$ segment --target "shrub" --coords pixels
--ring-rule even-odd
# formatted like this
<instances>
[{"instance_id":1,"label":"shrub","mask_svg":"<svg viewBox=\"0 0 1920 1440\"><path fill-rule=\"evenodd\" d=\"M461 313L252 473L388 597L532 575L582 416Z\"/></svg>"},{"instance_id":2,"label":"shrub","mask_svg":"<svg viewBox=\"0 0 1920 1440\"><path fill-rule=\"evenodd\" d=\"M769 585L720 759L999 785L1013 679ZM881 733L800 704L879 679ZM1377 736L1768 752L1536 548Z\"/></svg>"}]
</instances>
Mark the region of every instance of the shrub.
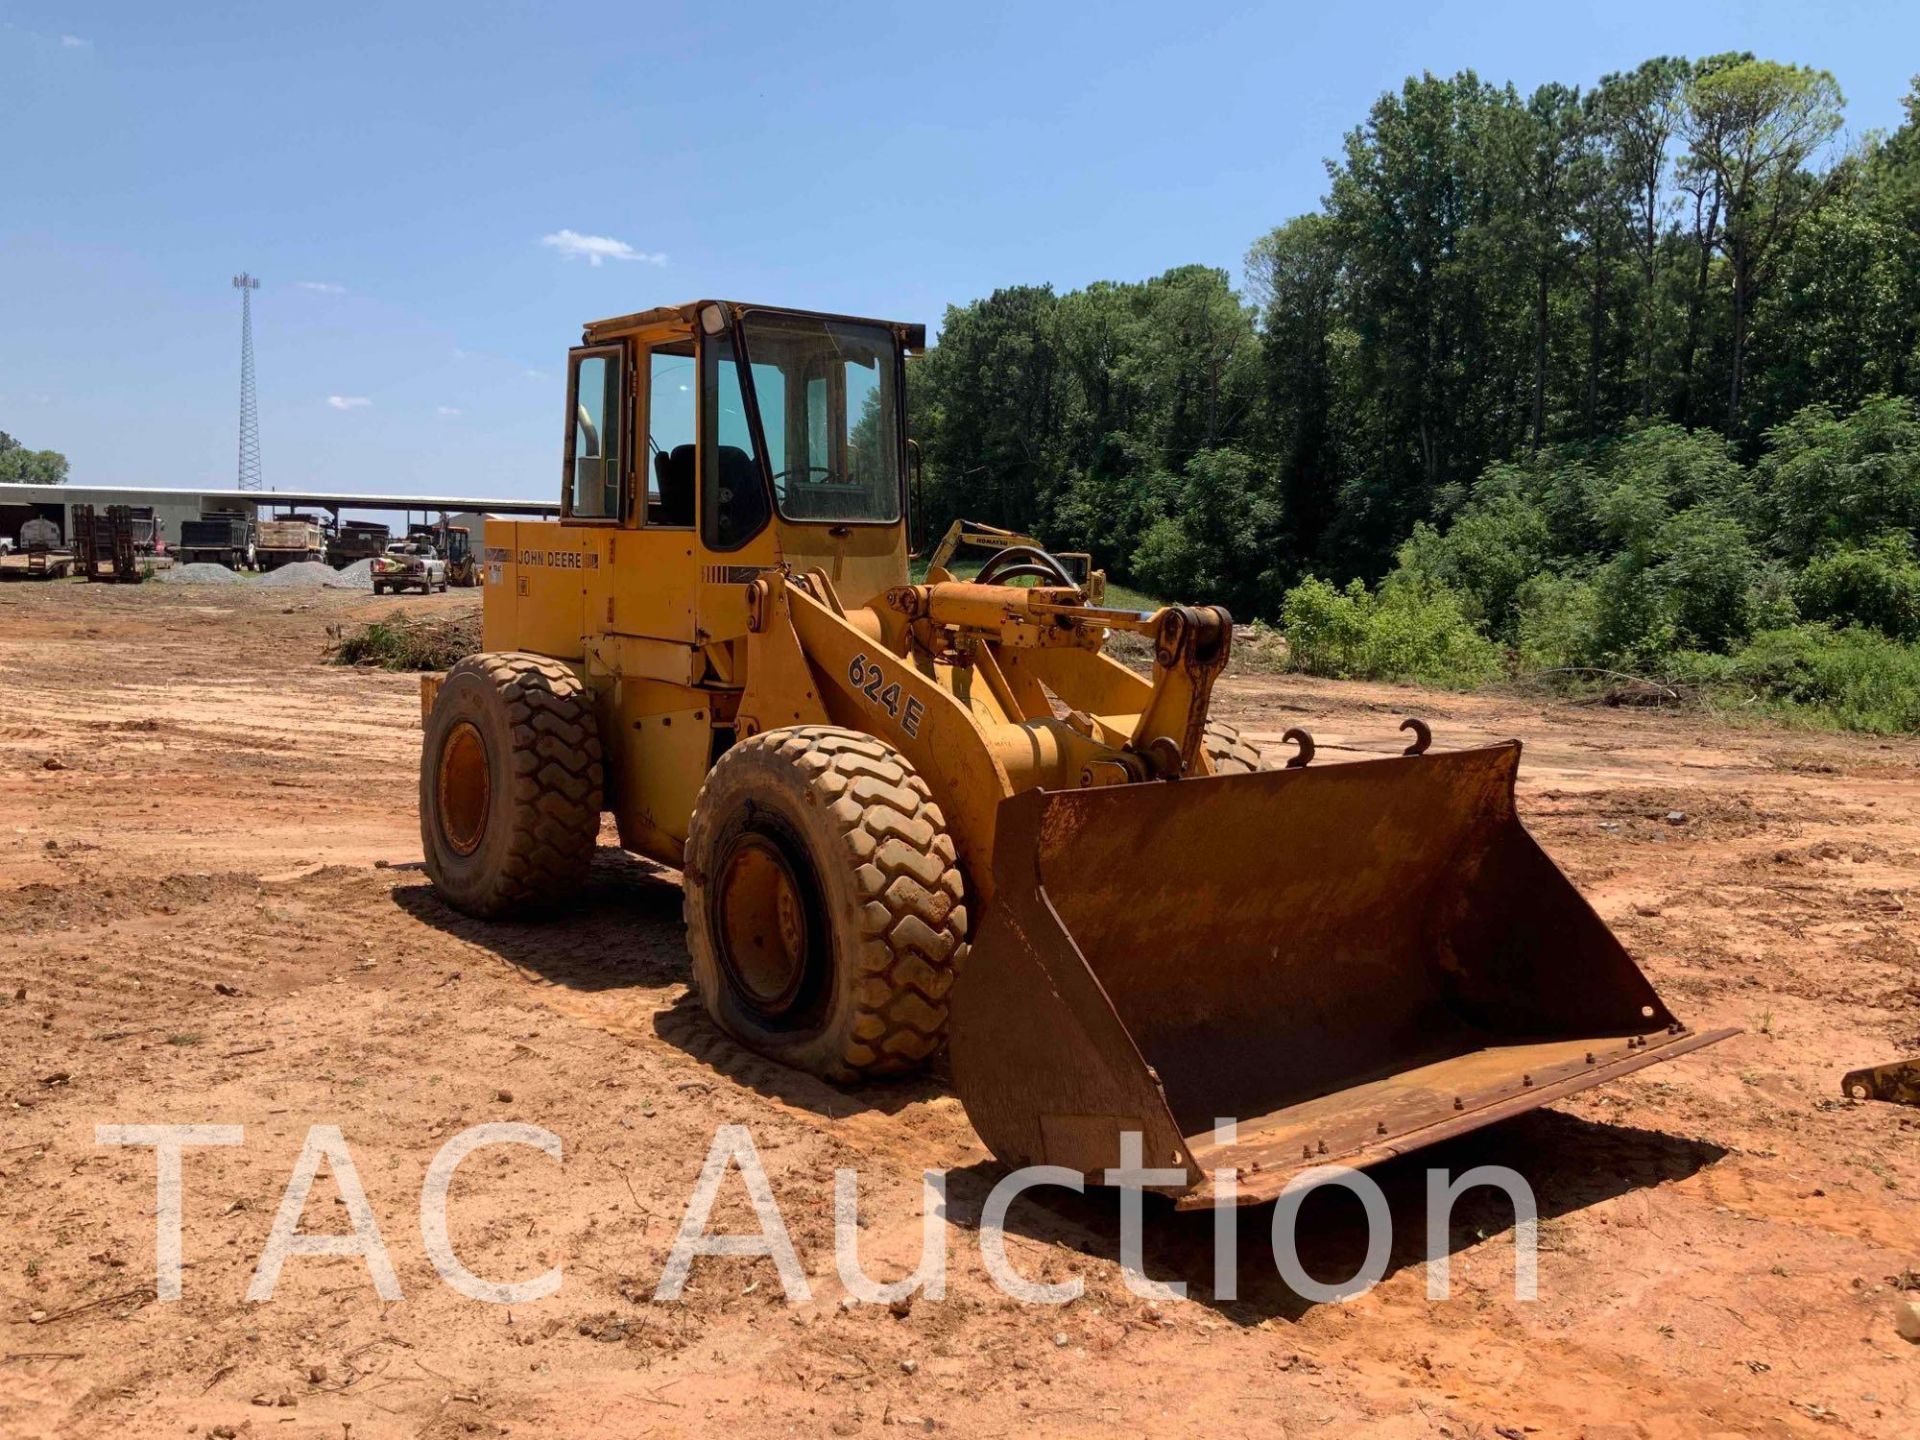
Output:
<instances>
[{"instance_id":1,"label":"shrub","mask_svg":"<svg viewBox=\"0 0 1920 1440\"><path fill-rule=\"evenodd\" d=\"M1903 640L1920 639L1920 564L1916 564L1912 538L1899 532L1887 532L1865 544L1824 546L1805 567L1794 589L1800 612L1808 618L1841 624L1858 623Z\"/></svg>"},{"instance_id":2,"label":"shrub","mask_svg":"<svg viewBox=\"0 0 1920 1440\"><path fill-rule=\"evenodd\" d=\"M1501 670L1499 650L1466 618L1459 596L1447 588L1399 572L1373 594L1357 579L1343 591L1312 576L1286 593L1281 625L1287 638L1289 667L1307 673L1334 677L1380 680L1416 680L1435 685L1463 687L1493 679Z\"/></svg>"},{"instance_id":3,"label":"shrub","mask_svg":"<svg viewBox=\"0 0 1920 1440\"><path fill-rule=\"evenodd\" d=\"M1656 560L1650 579L1663 596L1665 610L1680 645L1717 650L1749 634L1749 596L1760 569L1760 558L1739 523L1716 506L1698 505L1678 512L1662 524L1655 539Z\"/></svg>"},{"instance_id":4,"label":"shrub","mask_svg":"<svg viewBox=\"0 0 1920 1440\"><path fill-rule=\"evenodd\" d=\"M1771 449L1758 466L1774 526L1776 545L1796 559L1808 558L1827 541L1860 543L1888 528L1912 530L1920 524L1920 412L1910 399L1879 397L1866 401L1853 414L1841 419L1827 405L1810 405L1766 435Z\"/></svg>"},{"instance_id":5,"label":"shrub","mask_svg":"<svg viewBox=\"0 0 1920 1440\"><path fill-rule=\"evenodd\" d=\"M1570 576L1540 574L1523 583L1516 598L1515 644L1520 664L1528 670L1558 669L1590 665L1599 658L1596 636L1599 612L1598 598L1592 584Z\"/></svg>"},{"instance_id":6,"label":"shrub","mask_svg":"<svg viewBox=\"0 0 1920 1440\"><path fill-rule=\"evenodd\" d=\"M1474 498L1443 535L1422 521L1397 554L1399 569L1426 582L1443 586L1460 596L1472 617L1498 636L1512 633L1516 595L1528 578L1543 568L1550 548L1547 518L1536 506L1512 494L1492 493Z\"/></svg>"},{"instance_id":7,"label":"shrub","mask_svg":"<svg viewBox=\"0 0 1920 1440\"><path fill-rule=\"evenodd\" d=\"M1670 608L1667 590L1636 552L1624 552L1597 571L1594 582L1594 654L1607 663L1630 669L1654 668L1676 646L1677 628Z\"/></svg>"},{"instance_id":8,"label":"shrub","mask_svg":"<svg viewBox=\"0 0 1920 1440\"><path fill-rule=\"evenodd\" d=\"M1729 658L1720 676L1745 690L1753 700L1821 724L1880 733L1920 730L1920 647L1900 644L1874 631L1856 626L1837 630L1819 623L1763 632Z\"/></svg>"},{"instance_id":9,"label":"shrub","mask_svg":"<svg viewBox=\"0 0 1920 1440\"><path fill-rule=\"evenodd\" d=\"M396 614L346 634L341 627L329 627L330 643L326 654L331 663L406 671L443 671L481 648L481 625L479 615L449 619L422 619Z\"/></svg>"}]
</instances>

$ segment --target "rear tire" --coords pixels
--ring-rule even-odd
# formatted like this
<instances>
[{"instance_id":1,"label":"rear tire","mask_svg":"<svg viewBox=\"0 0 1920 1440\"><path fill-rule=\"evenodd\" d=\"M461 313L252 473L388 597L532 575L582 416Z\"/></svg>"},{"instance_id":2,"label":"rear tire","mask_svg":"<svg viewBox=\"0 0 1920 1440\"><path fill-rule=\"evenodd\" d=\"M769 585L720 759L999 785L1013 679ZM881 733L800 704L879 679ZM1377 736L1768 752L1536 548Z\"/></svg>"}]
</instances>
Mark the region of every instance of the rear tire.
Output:
<instances>
[{"instance_id":1,"label":"rear tire","mask_svg":"<svg viewBox=\"0 0 1920 1440\"><path fill-rule=\"evenodd\" d=\"M1209 720L1204 731L1204 748L1213 765L1215 775L1254 773L1271 768L1260 748L1243 739L1237 727Z\"/></svg>"},{"instance_id":2,"label":"rear tire","mask_svg":"<svg viewBox=\"0 0 1920 1440\"><path fill-rule=\"evenodd\" d=\"M686 847L684 911L695 986L715 1024L742 1045L786 1064L837 1081L906 1073L945 1044L949 991L967 949L968 913L955 848L929 788L902 754L875 737L835 727L801 726L764 732L735 744L716 763L698 795Z\"/></svg>"},{"instance_id":3,"label":"rear tire","mask_svg":"<svg viewBox=\"0 0 1920 1440\"><path fill-rule=\"evenodd\" d=\"M481 653L459 661L441 686L425 730L418 804L427 873L447 903L470 915L490 918L551 908L568 898L584 882L596 844L601 818L603 771L601 745L589 694L568 666L544 657L518 653Z\"/></svg>"}]
</instances>

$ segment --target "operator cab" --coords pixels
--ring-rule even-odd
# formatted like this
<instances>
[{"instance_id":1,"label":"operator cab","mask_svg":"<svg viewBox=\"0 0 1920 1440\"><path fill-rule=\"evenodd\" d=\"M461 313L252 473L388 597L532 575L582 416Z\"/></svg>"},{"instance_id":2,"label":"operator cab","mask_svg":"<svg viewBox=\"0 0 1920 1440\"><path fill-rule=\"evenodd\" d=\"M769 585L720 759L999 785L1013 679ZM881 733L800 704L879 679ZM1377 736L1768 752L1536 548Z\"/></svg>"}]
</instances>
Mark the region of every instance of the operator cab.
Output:
<instances>
[{"instance_id":1,"label":"operator cab","mask_svg":"<svg viewBox=\"0 0 1920 1440\"><path fill-rule=\"evenodd\" d=\"M740 551L774 526L899 527L905 515L904 354L925 346L923 326L709 300L591 323L570 359L562 508L567 523L696 531L705 550Z\"/></svg>"}]
</instances>

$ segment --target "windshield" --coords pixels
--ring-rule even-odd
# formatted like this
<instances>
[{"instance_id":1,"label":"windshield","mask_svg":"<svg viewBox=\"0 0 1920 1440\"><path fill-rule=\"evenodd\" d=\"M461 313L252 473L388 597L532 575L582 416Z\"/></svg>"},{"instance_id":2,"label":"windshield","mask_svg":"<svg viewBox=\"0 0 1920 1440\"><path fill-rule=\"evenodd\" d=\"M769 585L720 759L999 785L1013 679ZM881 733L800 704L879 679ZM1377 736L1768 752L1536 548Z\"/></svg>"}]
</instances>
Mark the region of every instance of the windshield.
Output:
<instances>
[{"instance_id":1,"label":"windshield","mask_svg":"<svg viewBox=\"0 0 1920 1440\"><path fill-rule=\"evenodd\" d=\"M896 521L900 513L900 463L897 346L894 335L883 327L797 316L750 312L744 319L745 343L775 497L784 518L801 521Z\"/></svg>"}]
</instances>

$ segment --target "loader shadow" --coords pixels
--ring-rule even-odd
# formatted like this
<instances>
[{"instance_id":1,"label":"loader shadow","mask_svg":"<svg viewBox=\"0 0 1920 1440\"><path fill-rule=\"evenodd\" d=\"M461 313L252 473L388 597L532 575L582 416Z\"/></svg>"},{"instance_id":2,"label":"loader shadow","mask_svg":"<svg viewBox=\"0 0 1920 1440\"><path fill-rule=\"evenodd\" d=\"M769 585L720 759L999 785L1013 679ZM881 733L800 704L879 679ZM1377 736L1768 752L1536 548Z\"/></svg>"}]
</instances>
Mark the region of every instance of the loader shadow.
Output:
<instances>
[{"instance_id":1,"label":"loader shadow","mask_svg":"<svg viewBox=\"0 0 1920 1440\"><path fill-rule=\"evenodd\" d=\"M1728 1154L1718 1145L1633 1127L1594 1122L1543 1109L1375 1167L1367 1172L1382 1189L1392 1223L1384 1279L1428 1260L1426 1189L1428 1169L1441 1169L1450 1180L1477 1166L1507 1166L1532 1185L1538 1209L1539 1296L1550 1300L1555 1251L1565 1242L1552 1222L1622 1195L1689 1177ZM1246 1206L1235 1212L1238 1299L1215 1295L1214 1215L1210 1210L1179 1212L1161 1197L1148 1196L1142 1226L1146 1273L1154 1280L1186 1283L1187 1297L1239 1325L1254 1325L1271 1317L1295 1322L1320 1303L1298 1294L1279 1275L1272 1252L1273 1204ZM1045 1248L1009 1245L1011 1263L1029 1280L1057 1282L1071 1275L1073 1251L1120 1264L1121 1219L1118 1192L1041 1186L1024 1193L1008 1213L1006 1229ZM1339 1285L1359 1271L1367 1259L1369 1231L1358 1199L1340 1186L1326 1186L1307 1196L1295 1224L1295 1250L1306 1273L1324 1285ZM1514 1211L1505 1193L1479 1185L1458 1197L1438 1253L1453 1255L1495 1238L1471 1271L1477 1287L1509 1295L1514 1273ZM949 1223L976 1230L986 1196L1007 1171L986 1161L948 1175ZM1453 1297L1463 1297L1465 1271L1456 1265Z\"/></svg>"},{"instance_id":2,"label":"loader shadow","mask_svg":"<svg viewBox=\"0 0 1920 1440\"><path fill-rule=\"evenodd\" d=\"M582 992L662 990L689 984L690 968L681 909L682 891L675 872L615 847L603 846L596 852L586 887L561 918L487 921L467 917L444 903L426 880L394 887L393 903L420 922L489 952L527 976ZM721 1034L691 991L682 991L653 1016L653 1029L664 1041L714 1070L716 1077L781 1102L834 1119L866 1110L892 1114L945 1093L944 1059L929 1072L896 1082L854 1087L837 1086L751 1053Z\"/></svg>"},{"instance_id":3,"label":"loader shadow","mask_svg":"<svg viewBox=\"0 0 1920 1440\"><path fill-rule=\"evenodd\" d=\"M496 954L509 965L554 984L583 991L662 986L686 981L687 961L681 918L681 889L672 872L622 850L603 846L595 855L585 889L561 916L523 920L477 920L445 905L423 874L419 884L396 886L391 893L395 904L424 924Z\"/></svg>"}]
</instances>

